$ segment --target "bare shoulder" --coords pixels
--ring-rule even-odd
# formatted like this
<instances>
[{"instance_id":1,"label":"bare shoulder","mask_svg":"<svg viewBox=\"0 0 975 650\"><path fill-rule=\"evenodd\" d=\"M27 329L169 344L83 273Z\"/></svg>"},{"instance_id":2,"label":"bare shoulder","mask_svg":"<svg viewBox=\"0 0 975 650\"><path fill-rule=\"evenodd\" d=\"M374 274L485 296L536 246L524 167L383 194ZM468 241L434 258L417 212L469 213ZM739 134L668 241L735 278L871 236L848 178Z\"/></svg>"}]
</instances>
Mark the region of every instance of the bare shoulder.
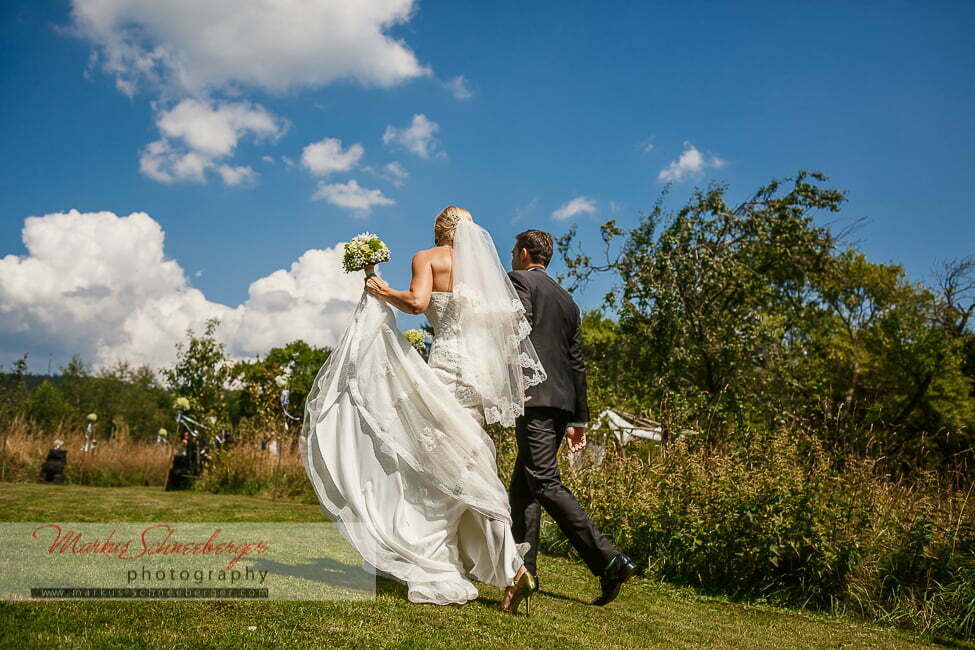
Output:
<instances>
[{"instance_id":1,"label":"bare shoulder","mask_svg":"<svg viewBox=\"0 0 975 650\"><path fill-rule=\"evenodd\" d=\"M415 253L413 257L413 264L431 264L435 258L435 249L424 249Z\"/></svg>"},{"instance_id":2,"label":"bare shoulder","mask_svg":"<svg viewBox=\"0 0 975 650\"><path fill-rule=\"evenodd\" d=\"M418 259L433 260L443 258L449 258L450 254L446 247L441 246L439 247L434 247L427 249L423 249L414 254L414 259Z\"/></svg>"},{"instance_id":3,"label":"bare shoulder","mask_svg":"<svg viewBox=\"0 0 975 650\"><path fill-rule=\"evenodd\" d=\"M444 267L449 268L451 261L451 252L449 247L440 246L418 251L414 257L414 261L420 261L428 263L437 268Z\"/></svg>"},{"instance_id":4,"label":"bare shoulder","mask_svg":"<svg viewBox=\"0 0 975 650\"><path fill-rule=\"evenodd\" d=\"M416 253L413 258L412 265L415 273L421 269L428 270L433 273L436 285L438 276L450 274L452 260L449 249L445 247L433 247L433 248L421 250Z\"/></svg>"}]
</instances>

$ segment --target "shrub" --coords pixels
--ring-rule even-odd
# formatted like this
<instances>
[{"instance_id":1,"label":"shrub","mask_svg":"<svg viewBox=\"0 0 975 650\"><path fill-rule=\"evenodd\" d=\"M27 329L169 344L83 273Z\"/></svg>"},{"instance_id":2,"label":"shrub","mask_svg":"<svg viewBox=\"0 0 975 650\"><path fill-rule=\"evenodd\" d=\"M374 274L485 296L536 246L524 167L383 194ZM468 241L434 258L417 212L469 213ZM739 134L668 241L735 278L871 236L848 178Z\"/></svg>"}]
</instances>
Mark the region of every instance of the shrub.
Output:
<instances>
[{"instance_id":1,"label":"shrub","mask_svg":"<svg viewBox=\"0 0 975 650\"><path fill-rule=\"evenodd\" d=\"M951 487L930 474L909 484L889 481L872 461L852 459L838 465L813 439L781 433L753 437L749 448L698 448L678 442L663 456L653 461L609 454L601 467L563 475L563 479L595 522L623 551L638 560L654 577L740 598L861 615L930 633L970 637L975 630L975 507L968 494ZM563 534L549 521L543 526L541 548L552 553L570 553Z\"/></svg>"},{"instance_id":2,"label":"shrub","mask_svg":"<svg viewBox=\"0 0 975 650\"><path fill-rule=\"evenodd\" d=\"M196 489L213 493L259 495L296 500L303 503L318 503L313 488L307 478L296 448L283 443L280 453L276 454L255 444L239 444L217 453L214 461L195 485Z\"/></svg>"}]
</instances>

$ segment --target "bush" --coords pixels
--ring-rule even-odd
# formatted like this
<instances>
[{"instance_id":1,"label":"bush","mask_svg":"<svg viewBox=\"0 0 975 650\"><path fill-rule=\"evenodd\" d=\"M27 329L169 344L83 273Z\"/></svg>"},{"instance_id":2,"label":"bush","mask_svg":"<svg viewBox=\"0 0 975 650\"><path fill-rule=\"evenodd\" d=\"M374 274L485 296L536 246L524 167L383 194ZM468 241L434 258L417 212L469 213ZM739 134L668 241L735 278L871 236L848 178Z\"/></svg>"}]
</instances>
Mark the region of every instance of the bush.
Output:
<instances>
[{"instance_id":1,"label":"bush","mask_svg":"<svg viewBox=\"0 0 975 650\"><path fill-rule=\"evenodd\" d=\"M930 633L969 637L975 633L975 508L967 493L954 490L929 475L911 485L888 481L871 461L850 460L838 466L810 436L798 439L784 432L754 438L750 448L700 449L678 442L663 457L652 461L609 454L602 466L562 477L595 522L623 551L638 560L654 577L736 597L861 615ZM565 538L552 522L545 522L541 542L543 551L569 553Z\"/></svg>"},{"instance_id":2,"label":"bush","mask_svg":"<svg viewBox=\"0 0 975 650\"><path fill-rule=\"evenodd\" d=\"M239 444L227 449L219 451L213 462L194 487L203 491L221 494L231 494L258 495L297 500L302 503L318 503L313 488L306 475L296 449L287 444L282 444L280 456L253 444Z\"/></svg>"}]
</instances>

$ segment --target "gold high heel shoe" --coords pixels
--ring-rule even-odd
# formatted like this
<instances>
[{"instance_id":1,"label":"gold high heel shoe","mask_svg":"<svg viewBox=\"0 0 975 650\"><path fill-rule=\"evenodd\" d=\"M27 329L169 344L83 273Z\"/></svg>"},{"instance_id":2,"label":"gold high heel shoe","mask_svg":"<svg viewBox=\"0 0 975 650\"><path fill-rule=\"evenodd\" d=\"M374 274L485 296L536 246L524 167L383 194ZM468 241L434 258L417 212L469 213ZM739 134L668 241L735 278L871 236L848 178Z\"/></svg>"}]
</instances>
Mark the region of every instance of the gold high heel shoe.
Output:
<instances>
[{"instance_id":1,"label":"gold high heel shoe","mask_svg":"<svg viewBox=\"0 0 975 650\"><path fill-rule=\"evenodd\" d=\"M531 573L526 569L514 584L515 590L507 609L502 607L502 611L508 613L517 614L518 607L521 601L525 600L525 616L531 616L531 602L534 595L535 581Z\"/></svg>"}]
</instances>

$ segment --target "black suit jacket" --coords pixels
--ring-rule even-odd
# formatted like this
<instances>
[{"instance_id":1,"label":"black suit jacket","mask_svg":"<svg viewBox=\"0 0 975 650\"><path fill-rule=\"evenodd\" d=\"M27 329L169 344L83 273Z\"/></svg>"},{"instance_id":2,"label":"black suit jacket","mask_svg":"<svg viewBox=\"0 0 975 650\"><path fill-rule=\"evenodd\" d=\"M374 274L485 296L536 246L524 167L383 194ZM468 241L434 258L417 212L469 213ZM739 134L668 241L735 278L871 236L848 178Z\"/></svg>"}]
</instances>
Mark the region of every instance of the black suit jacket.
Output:
<instances>
[{"instance_id":1,"label":"black suit jacket","mask_svg":"<svg viewBox=\"0 0 975 650\"><path fill-rule=\"evenodd\" d=\"M568 292L547 275L546 271L537 269L512 271L508 274L525 307L527 319L532 326L530 337L547 375L546 381L528 389L527 393L532 399L526 403L526 407L555 407L571 413L573 422L586 423L589 419L585 365L582 352L580 310Z\"/></svg>"}]
</instances>

